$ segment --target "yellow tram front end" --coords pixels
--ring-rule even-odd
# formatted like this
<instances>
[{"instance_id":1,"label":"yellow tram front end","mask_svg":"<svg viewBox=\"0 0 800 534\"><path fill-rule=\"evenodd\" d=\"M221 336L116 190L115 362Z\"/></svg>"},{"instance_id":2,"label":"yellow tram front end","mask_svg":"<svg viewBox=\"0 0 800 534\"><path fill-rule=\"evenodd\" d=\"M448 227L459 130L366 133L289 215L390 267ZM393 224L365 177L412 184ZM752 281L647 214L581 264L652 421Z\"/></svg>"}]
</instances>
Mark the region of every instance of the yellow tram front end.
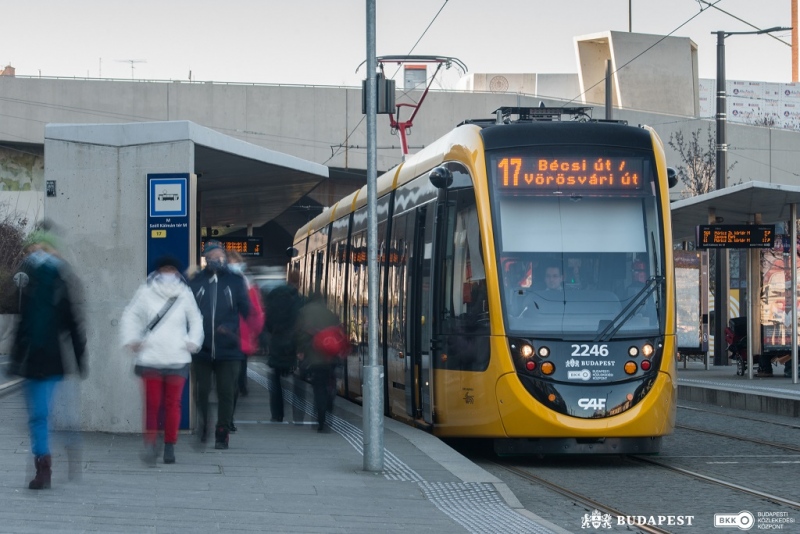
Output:
<instances>
[{"instance_id":1,"label":"yellow tram front end","mask_svg":"<svg viewBox=\"0 0 800 534\"><path fill-rule=\"evenodd\" d=\"M455 149L445 159L460 159L473 177L477 223L480 228L480 253L486 293L485 336L447 335L433 344L436 435L494 437L496 452L505 454L650 453L659 451L662 437L673 431L677 396L674 285L667 171L662 143L652 129L607 122L535 122L486 126L479 131L478 150ZM485 345L474 353L489 355L473 371L448 365L448 355L467 339ZM457 299L473 301L475 294L468 295L467 281ZM479 233L464 223L464 241ZM458 269L448 264L440 269L456 278ZM475 260L462 269L475 279ZM441 308L453 307L452 296L444 295Z\"/></svg>"}]
</instances>

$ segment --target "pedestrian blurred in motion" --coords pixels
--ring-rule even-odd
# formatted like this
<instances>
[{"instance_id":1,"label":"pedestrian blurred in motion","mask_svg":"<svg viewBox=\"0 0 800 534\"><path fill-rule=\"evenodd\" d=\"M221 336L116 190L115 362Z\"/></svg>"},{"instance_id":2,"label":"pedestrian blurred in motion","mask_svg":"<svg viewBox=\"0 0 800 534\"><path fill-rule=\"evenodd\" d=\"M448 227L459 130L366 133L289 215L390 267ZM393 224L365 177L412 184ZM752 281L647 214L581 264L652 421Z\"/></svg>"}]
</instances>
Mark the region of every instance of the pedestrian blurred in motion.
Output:
<instances>
[{"instance_id":1,"label":"pedestrian blurred in motion","mask_svg":"<svg viewBox=\"0 0 800 534\"><path fill-rule=\"evenodd\" d=\"M51 232L36 230L25 239L22 270L28 277L27 285L22 288L20 318L12 350L9 372L27 379L24 385L26 396L31 444L36 474L29 484L29 489L51 488L52 460L48 428L54 388L70 370L77 370L84 378L87 370L85 351L86 341L82 317L76 306L76 278L69 267L58 254L57 238ZM61 342L67 338L71 341L71 349Z\"/></svg>"},{"instance_id":2,"label":"pedestrian blurred in motion","mask_svg":"<svg viewBox=\"0 0 800 534\"><path fill-rule=\"evenodd\" d=\"M272 371L269 375L271 422L282 422L284 417L284 399L281 378L292 374L297 365L296 324L298 313L303 304L303 297L298 293L299 275L298 271L290 271L287 278L287 284L277 287L268 293L266 300L266 328L270 334L268 364ZM300 417L299 408L295 412L295 423ZM299 402L295 402L296 408Z\"/></svg>"},{"instance_id":3,"label":"pedestrian blurred in motion","mask_svg":"<svg viewBox=\"0 0 800 534\"><path fill-rule=\"evenodd\" d=\"M201 443L206 443L208 432L208 409L212 378L215 378L218 403L215 430L215 449L225 449L229 448L229 433L233 418L235 391L238 386L239 367L244 357L241 350L240 327L240 317L249 318L251 306L243 277L230 271L227 266L227 254L220 241L210 240L205 244L204 255L206 262L205 268L196 274L189 284L203 317L204 340L200 351L193 356L193 368L197 385L196 394L199 439Z\"/></svg>"},{"instance_id":4,"label":"pedestrian blurred in motion","mask_svg":"<svg viewBox=\"0 0 800 534\"><path fill-rule=\"evenodd\" d=\"M332 410L335 391L334 370L336 363L348 352L349 344L337 316L327 308L320 293L313 293L300 311L298 319L298 357L302 359L302 363L311 382L318 425L317 432L328 432L327 413Z\"/></svg>"},{"instance_id":5,"label":"pedestrian blurred in motion","mask_svg":"<svg viewBox=\"0 0 800 534\"><path fill-rule=\"evenodd\" d=\"M241 348L243 355L243 360L241 361L238 379L238 387L235 394L234 414L239 395L248 396L247 377L247 357L251 356L256 353L259 347L259 337L264 327L265 317L259 288L252 283L245 273L246 265L241 255L235 251L229 251L228 256L228 266L232 273L241 275L244 279L246 285L251 307L251 314L246 318L240 316L240 324ZM230 431L234 433L237 429L234 422L232 420Z\"/></svg>"},{"instance_id":6,"label":"pedestrian blurred in motion","mask_svg":"<svg viewBox=\"0 0 800 534\"><path fill-rule=\"evenodd\" d=\"M157 259L155 271L149 275L145 284L140 287L122 314L120 326L122 344L136 355L135 373L142 378L144 389L144 435L145 449L141 457L146 464L154 466L159 455L158 431L163 429L164 464L175 463L175 450L181 417L181 401L185 383L188 378L193 354L199 350L204 338L202 317L193 296L181 274L182 266L176 258L168 256Z\"/></svg>"}]
</instances>

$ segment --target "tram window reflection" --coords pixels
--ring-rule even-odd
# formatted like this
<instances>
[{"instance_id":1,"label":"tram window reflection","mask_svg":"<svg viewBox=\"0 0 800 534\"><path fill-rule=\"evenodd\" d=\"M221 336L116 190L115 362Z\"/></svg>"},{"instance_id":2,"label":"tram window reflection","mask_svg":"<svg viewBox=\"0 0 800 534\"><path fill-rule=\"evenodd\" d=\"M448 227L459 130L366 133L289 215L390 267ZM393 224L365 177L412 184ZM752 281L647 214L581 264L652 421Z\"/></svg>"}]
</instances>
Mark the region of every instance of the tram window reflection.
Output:
<instances>
[{"instance_id":1,"label":"tram window reflection","mask_svg":"<svg viewBox=\"0 0 800 534\"><path fill-rule=\"evenodd\" d=\"M648 333L658 328L660 315L656 309L662 302L656 267L659 263L659 251L650 249L650 243L658 243L656 221L644 214L655 211L653 197L609 198L585 198L578 202L547 197L500 197L501 246L500 273L507 327L513 332L554 335L595 334L615 318L626 305L633 302L634 310L617 331L623 335ZM547 284L548 273L561 282ZM524 233L517 228L528 228ZM634 265L642 268L635 272Z\"/></svg>"},{"instance_id":2,"label":"tram window reflection","mask_svg":"<svg viewBox=\"0 0 800 534\"><path fill-rule=\"evenodd\" d=\"M447 360L444 364L448 369L483 370L488 366L489 356L488 336L489 332L489 310L485 268L481 248L477 212L473 191L470 187L450 194L456 197L456 211L453 229L453 241L452 261L449 268L445 302L450 311L443 327L443 332L447 338Z\"/></svg>"}]
</instances>

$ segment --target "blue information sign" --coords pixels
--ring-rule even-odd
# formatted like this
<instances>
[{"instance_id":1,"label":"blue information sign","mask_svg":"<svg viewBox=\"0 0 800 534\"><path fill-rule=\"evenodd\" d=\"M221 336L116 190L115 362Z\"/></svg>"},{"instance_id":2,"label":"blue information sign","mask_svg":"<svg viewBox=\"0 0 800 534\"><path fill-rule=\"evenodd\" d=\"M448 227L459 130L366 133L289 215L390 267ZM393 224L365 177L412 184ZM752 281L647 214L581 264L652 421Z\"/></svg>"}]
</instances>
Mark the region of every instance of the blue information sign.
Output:
<instances>
[{"instance_id":1,"label":"blue information sign","mask_svg":"<svg viewBox=\"0 0 800 534\"><path fill-rule=\"evenodd\" d=\"M189 252L191 237L189 233L190 226L189 213L189 173L180 174L147 174L148 188L147 253L147 267L148 273L154 270L156 260L160 257L166 255L174 256L180 261L184 268L188 268L190 263Z\"/></svg>"},{"instance_id":2,"label":"blue information sign","mask_svg":"<svg viewBox=\"0 0 800 534\"><path fill-rule=\"evenodd\" d=\"M146 235L147 251L147 274L151 273L155 268L155 263L159 257L169 255L178 259L186 270L190 265L191 241L196 238L190 234L192 226L190 217L194 210L190 204L191 182L189 173L177 173L173 174L147 174L147 202L148 210ZM187 379L182 398L182 411L180 429L190 429L190 384Z\"/></svg>"}]
</instances>

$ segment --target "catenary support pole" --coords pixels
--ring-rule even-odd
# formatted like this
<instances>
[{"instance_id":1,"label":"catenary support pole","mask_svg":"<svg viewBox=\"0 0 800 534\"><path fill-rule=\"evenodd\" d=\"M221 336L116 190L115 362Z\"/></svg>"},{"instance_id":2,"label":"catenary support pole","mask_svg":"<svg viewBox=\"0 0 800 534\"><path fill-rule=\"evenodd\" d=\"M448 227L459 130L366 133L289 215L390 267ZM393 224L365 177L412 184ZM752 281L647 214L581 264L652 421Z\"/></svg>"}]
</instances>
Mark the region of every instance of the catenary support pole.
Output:
<instances>
[{"instance_id":1,"label":"catenary support pole","mask_svg":"<svg viewBox=\"0 0 800 534\"><path fill-rule=\"evenodd\" d=\"M364 470L374 472L383 470L384 463L383 416L383 366L379 364L378 351L378 308L379 304L378 293L377 230L377 117L376 70L377 66L376 47L376 0L367 0L366 4L367 22L367 130L367 217L368 234L367 238L368 284L368 361L364 368L363 422L364 426L363 432Z\"/></svg>"},{"instance_id":2,"label":"catenary support pole","mask_svg":"<svg viewBox=\"0 0 800 534\"><path fill-rule=\"evenodd\" d=\"M798 342L797 301L797 204L791 204L790 208L791 218L791 245L790 249L791 259L791 282L792 302L791 300L792 320L791 334L792 336L791 349L792 383L798 384L798 356L797 358Z\"/></svg>"},{"instance_id":3,"label":"catenary support pole","mask_svg":"<svg viewBox=\"0 0 800 534\"><path fill-rule=\"evenodd\" d=\"M727 186L726 173L727 169L726 120L726 94L724 32L717 32L717 84L716 107L716 190L721 190ZM715 252L716 265L715 271L714 312L715 316L714 337L714 365L728 365L728 360L725 341L725 329L728 319L728 305L727 250L719 248ZM712 225L716 221L711 221Z\"/></svg>"}]
</instances>

